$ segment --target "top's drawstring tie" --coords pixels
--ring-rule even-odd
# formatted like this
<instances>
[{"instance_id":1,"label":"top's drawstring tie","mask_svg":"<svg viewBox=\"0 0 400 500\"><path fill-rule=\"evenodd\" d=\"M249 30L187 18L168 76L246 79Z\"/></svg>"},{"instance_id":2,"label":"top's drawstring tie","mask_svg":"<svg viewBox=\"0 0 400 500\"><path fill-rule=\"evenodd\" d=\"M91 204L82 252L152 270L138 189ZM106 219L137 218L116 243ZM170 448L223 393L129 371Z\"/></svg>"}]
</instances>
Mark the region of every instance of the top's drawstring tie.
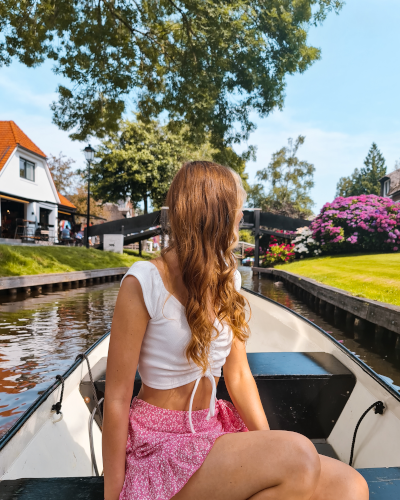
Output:
<instances>
[{"instance_id":1,"label":"top's drawstring tie","mask_svg":"<svg viewBox=\"0 0 400 500\"><path fill-rule=\"evenodd\" d=\"M200 380L204 377L208 378L211 383L212 387L212 393L211 393L209 409L206 419L207 421L215 415L216 390L216 386L214 377L210 371L208 370L205 374L196 379L195 385L191 395L189 407L189 423L192 434L196 433L193 426L192 419L192 408L193 404L194 396L197 390Z\"/></svg>"}]
</instances>

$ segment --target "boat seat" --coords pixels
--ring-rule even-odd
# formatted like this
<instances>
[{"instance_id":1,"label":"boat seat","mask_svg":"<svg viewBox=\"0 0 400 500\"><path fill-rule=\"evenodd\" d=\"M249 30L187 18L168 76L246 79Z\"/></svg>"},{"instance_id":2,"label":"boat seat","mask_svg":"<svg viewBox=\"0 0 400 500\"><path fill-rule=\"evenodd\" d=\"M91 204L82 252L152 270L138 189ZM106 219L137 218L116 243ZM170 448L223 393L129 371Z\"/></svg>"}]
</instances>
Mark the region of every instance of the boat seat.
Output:
<instances>
[{"instance_id":1,"label":"boat seat","mask_svg":"<svg viewBox=\"0 0 400 500\"><path fill-rule=\"evenodd\" d=\"M70 500L104 500L104 477L63 478L32 478L0 481L0 500L41 500L45 499Z\"/></svg>"},{"instance_id":2,"label":"boat seat","mask_svg":"<svg viewBox=\"0 0 400 500\"><path fill-rule=\"evenodd\" d=\"M282 430L298 432L313 440L326 440L331 432L351 394L356 382L356 376L331 354L320 352L305 353L295 352L269 352L267 353L248 353L248 359L251 370L256 382L262 403L272 430ZM222 376L218 386L217 397L231 401Z\"/></svg>"},{"instance_id":3,"label":"boat seat","mask_svg":"<svg viewBox=\"0 0 400 500\"><path fill-rule=\"evenodd\" d=\"M6 480L0 482L0 496L1 500L38 500L46 499L69 500L103 500L104 496L103 491L103 477L85 477L81 478L50 478L28 479ZM400 497L400 468L396 467L390 468L357 469L365 478L369 486L371 499L378 500L398 500Z\"/></svg>"},{"instance_id":4,"label":"boat seat","mask_svg":"<svg viewBox=\"0 0 400 500\"><path fill-rule=\"evenodd\" d=\"M271 429L293 431L298 432L314 440L326 440L331 432L345 405L348 400L356 382L355 376L340 362L331 354L319 352L306 353L294 352L267 352L263 353L248 353L248 359L251 370L254 376ZM99 398L104 397L105 385L106 358L102 358L92 369L95 384ZM80 388L82 396L87 398L89 409L93 409L92 393L88 375L81 382ZM217 398L231 401L222 375L217 390ZM133 396L138 394L141 384L138 372L136 375Z\"/></svg>"}]
</instances>

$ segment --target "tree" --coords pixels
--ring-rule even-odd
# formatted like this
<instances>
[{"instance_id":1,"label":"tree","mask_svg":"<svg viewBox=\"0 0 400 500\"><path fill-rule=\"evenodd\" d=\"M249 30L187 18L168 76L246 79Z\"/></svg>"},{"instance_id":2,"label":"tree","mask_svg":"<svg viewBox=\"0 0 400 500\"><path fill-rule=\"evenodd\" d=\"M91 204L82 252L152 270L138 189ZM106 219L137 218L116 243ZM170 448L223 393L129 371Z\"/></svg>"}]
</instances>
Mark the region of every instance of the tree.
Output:
<instances>
[{"instance_id":1,"label":"tree","mask_svg":"<svg viewBox=\"0 0 400 500\"><path fill-rule=\"evenodd\" d=\"M360 184L359 186L360 178L360 172L358 168L356 168L351 175L352 176L344 177L340 178L337 185L337 189L336 196L344 196L342 197L357 196L360 192Z\"/></svg>"},{"instance_id":2,"label":"tree","mask_svg":"<svg viewBox=\"0 0 400 500\"><path fill-rule=\"evenodd\" d=\"M77 213L82 214L87 214L87 187L83 183L78 186L73 194L68 196L68 199L75 205L77 209ZM94 199L91 195L90 200L90 212L91 216L104 217L105 219L105 215L103 210L102 203Z\"/></svg>"},{"instance_id":3,"label":"tree","mask_svg":"<svg viewBox=\"0 0 400 500\"><path fill-rule=\"evenodd\" d=\"M71 167L75 160L68 158L60 152L58 157L51 154L50 155L47 161L48 166L52 175L57 191L63 194L68 194L70 190L74 185L74 180L76 176Z\"/></svg>"},{"instance_id":4,"label":"tree","mask_svg":"<svg viewBox=\"0 0 400 500\"><path fill-rule=\"evenodd\" d=\"M386 167L385 160L383 156L375 143L373 143L364 162L364 167L359 170L356 168L350 177L341 177L337 185L337 191L336 195L345 197L362 195L363 194L371 194L380 195L380 186L379 179L383 177L386 173Z\"/></svg>"},{"instance_id":5,"label":"tree","mask_svg":"<svg viewBox=\"0 0 400 500\"><path fill-rule=\"evenodd\" d=\"M288 138L288 147L284 147L272 155L272 159L269 165L265 168L257 172L256 176L257 180L269 182L269 190L266 195L263 184L259 183L252 186L249 192L249 204L254 207L258 207L271 212L292 217L305 217L312 214L311 208L315 204L310 197L309 193L314 184L313 178L315 169L314 165L305 161L301 161L296 157L299 147L305 142L305 137L300 135L294 143L292 138Z\"/></svg>"},{"instance_id":6,"label":"tree","mask_svg":"<svg viewBox=\"0 0 400 500\"><path fill-rule=\"evenodd\" d=\"M63 130L70 131L72 139L85 140L90 136L104 137L118 130L118 122L132 98L137 102L137 108L146 119L154 118L164 111L176 129L187 124L187 134L199 145L209 133L212 147L218 150L224 164L232 151L228 148L246 138L256 125L249 119L252 111L266 117L274 108L283 106L286 75L304 71L320 57L320 50L308 44L308 27L322 22L330 11L338 13L342 6L343 0L233 0L228 2L216 0L201 1L195 0L101 0L94 2L87 0L26 0L1 0L0 5L0 64L10 64L13 58L32 68L48 59L54 62L54 71L71 83L58 86L58 101L52 104L54 122Z\"/></svg>"},{"instance_id":7,"label":"tree","mask_svg":"<svg viewBox=\"0 0 400 500\"><path fill-rule=\"evenodd\" d=\"M103 141L97 155L100 161L93 165L93 194L96 199L100 199L104 202L116 202L121 199L130 198L134 205L143 200L144 206L144 212L148 213L149 197L154 208L160 208L164 202L170 184L177 170L181 165L183 161L201 159L211 159L215 151L208 143L198 145L185 142L185 133L172 133L167 126L162 126L155 120L144 123L139 119L135 121L122 121L120 133L111 134L110 138Z\"/></svg>"}]
</instances>

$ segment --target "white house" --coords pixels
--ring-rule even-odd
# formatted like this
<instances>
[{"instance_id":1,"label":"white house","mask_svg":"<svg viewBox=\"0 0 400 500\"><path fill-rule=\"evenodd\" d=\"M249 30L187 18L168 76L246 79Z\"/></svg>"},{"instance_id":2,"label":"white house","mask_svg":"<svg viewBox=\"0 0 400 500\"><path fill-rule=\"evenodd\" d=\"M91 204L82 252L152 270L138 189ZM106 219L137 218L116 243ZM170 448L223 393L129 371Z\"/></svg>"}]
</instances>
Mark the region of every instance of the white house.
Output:
<instances>
[{"instance_id":1,"label":"white house","mask_svg":"<svg viewBox=\"0 0 400 500\"><path fill-rule=\"evenodd\" d=\"M400 201L400 170L398 169L393 172L387 174L378 181L381 183L381 196L388 197L392 199L393 201L398 202Z\"/></svg>"},{"instance_id":2,"label":"white house","mask_svg":"<svg viewBox=\"0 0 400 500\"><path fill-rule=\"evenodd\" d=\"M0 237L5 238L36 237L42 233L50 237L50 240L57 241L59 221L63 218L68 218L76 209L73 204L57 192L46 160L46 156L26 135L13 121L0 121Z\"/></svg>"}]
</instances>

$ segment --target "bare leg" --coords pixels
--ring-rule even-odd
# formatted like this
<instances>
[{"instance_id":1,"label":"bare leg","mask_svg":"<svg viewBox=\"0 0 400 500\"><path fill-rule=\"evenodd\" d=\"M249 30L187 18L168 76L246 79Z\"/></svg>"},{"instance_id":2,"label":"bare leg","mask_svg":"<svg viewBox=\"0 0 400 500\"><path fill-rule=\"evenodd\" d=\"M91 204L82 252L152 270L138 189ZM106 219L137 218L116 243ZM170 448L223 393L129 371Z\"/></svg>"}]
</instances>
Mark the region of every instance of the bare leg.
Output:
<instances>
[{"instance_id":1,"label":"bare leg","mask_svg":"<svg viewBox=\"0 0 400 500\"><path fill-rule=\"evenodd\" d=\"M320 474L320 459L312 443L306 438L296 433L281 431L255 431L247 433L228 434L218 438L203 464L178 494L174 496L174 500L246 500L252 498L259 500L310 500L317 486Z\"/></svg>"},{"instance_id":2,"label":"bare leg","mask_svg":"<svg viewBox=\"0 0 400 500\"><path fill-rule=\"evenodd\" d=\"M310 500L369 500L369 495L368 487L364 478L353 468L337 460L324 456L320 456L321 466L321 473L316 490Z\"/></svg>"},{"instance_id":3,"label":"bare leg","mask_svg":"<svg viewBox=\"0 0 400 500\"><path fill-rule=\"evenodd\" d=\"M180 492L174 496L174 500L330 500L368 500L369 496L367 484L360 474L349 466L331 458L318 455L312 443L306 438L298 434L284 431L256 431L248 433L231 434L223 436L217 440L201 468L196 472Z\"/></svg>"}]
</instances>

